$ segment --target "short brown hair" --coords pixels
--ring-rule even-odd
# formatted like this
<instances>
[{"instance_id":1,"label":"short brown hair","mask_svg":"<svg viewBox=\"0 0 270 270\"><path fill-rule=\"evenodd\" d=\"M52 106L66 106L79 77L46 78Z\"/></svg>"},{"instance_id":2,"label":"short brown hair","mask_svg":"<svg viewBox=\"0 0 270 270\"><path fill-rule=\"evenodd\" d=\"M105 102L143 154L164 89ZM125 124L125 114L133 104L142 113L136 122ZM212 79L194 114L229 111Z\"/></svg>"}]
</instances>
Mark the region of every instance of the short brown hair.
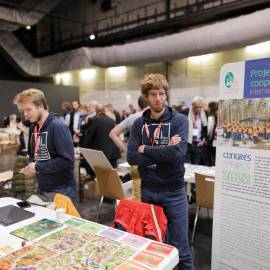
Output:
<instances>
[{"instance_id":1,"label":"short brown hair","mask_svg":"<svg viewBox=\"0 0 270 270\"><path fill-rule=\"evenodd\" d=\"M13 103L19 107L24 103L27 102L31 102L36 106L38 106L43 105L46 110L48 109L47 101L43 92L37 89L30 88L30 89L25 90L16 95L13 100Z\"/></svg>"},{"instance_id":2,"label":"short brown hair","mask_svg":"<svg viewBox=\"0 0 270 270\"><path fill-rule=\"evenodd\" d=\"M155 89L156 90L161 90L161 89L165 90L167 96L168 94L168 90L169 86L168 82L164 76L165 75L159 74L146 74L141 84L141 93L146 96L148 96L148 92L151 90Z\"/></svg>"}]
</instances>

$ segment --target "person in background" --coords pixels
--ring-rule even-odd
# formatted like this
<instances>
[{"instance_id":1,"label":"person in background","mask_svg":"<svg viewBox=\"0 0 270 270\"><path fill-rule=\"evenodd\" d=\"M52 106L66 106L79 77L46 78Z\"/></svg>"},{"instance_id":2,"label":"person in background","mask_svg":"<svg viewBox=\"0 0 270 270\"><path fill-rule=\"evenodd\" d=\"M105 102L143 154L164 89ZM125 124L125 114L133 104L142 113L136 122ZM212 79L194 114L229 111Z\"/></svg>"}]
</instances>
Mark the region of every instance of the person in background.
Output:
<instances>
[{"instance_id":1,"label":"person in background","mask_svg":"<svg viewBox=\"0 0 270 270\"><path fill-rule=\"evenodd\" d=\"M143 111L148 108L148 104L147 102L143 96L140 96L138 100L139 112L131 114L128 118L124 119L121 123L116 126L111 130L109 135L112 140L119 149L124 152L127 152L127 146L120 137L121 134L129 132L128 133L130 134L132 127L132 126L134 122L137 118L142 116Z\"/></svg>"},{"instance_id":2,"label":"person in background","mask_svg":"<svg viewBox=\"0 0 270 270\"><path fill-rule=\"evenodd\" d=\"M13 114L9 116L9 123L7 127L10 129L15 130L16 132L17 128L17 123L20 122L20 118L15 114Z\"/></svg>"},{"instance_id":3,"label":"person in background","mask_svg":"<svg viewBox=\"0 0 270 270\"><path fill-rule=\"evenodd\" d=\"M27 155L28 147L29 129L31 125L31 122L28 120L24 120L26 121L21 121L17 123L17 127L21 132L19 136L19 143L20 141L19 147L17 153L19 155L25 156Z\"/></svg>"},{"instance_id":4,"label":"person in background","mask_svg":"<svg viewBox=\"0 0 270 270\"><path fill-rule=\"evenodd\" d=\"M96 114L96 109L93 105L89 105L87 109L87 114L83 121L81 123L79 137L80 135L79 146L82 147L83 147L84 144L82 143L85 141L85 137L87 129L88 129L91 124L92 117L93 118ZM90 178L94 179L95 175L94 172L88 163L84 158L83 155L80 160L80 168L84 168L86 170L87 176L88 174Z\"/></svg>"},{"instance_id":5,"label":"person in background","mask_svg":"<svg viewBox=\"0 0 270 270\"><path fill-rule=\"evenodd\" d=\"M113 120L105 114L103 105L100 104L96 106L96 116L93 117L88 124L88 126L83 139L81 146L85 148L94 149L102 151L109 161L111 163L112 167L117 168L117 160L121 157L119 149L115 145L109 136L110 131L114 128L115 124Z\"/></svg>"},{"instance_id":6,"label":"person in background","mask_svg":"<svg viewBox=\"0 0 270 270\"><path fill-rule=\"evenodd\" d=\"M70 113L72 109L72 106L70 102L68 101L64 101L63 103L62 101L61 108L63 112L63 116L65 120L66 115Z\"/></svg>"},{"instance_id":7,"label":"person in background","mask_svg":"<svg viewBox=\"0 0 270 270\"><path fill-rule=\"evenodd\" d=\"M122 117L122 121L128 117L129 115L129 113L125 110L122 111L121 119Z\"/></svg>"},{"instance_id":8,"label":"person in background","mask_svg":"<svg viewBox=\"0 0 270 270\"><path fill-rule=\"evenodd\" d=\"M23 168L20 172L26 174L30 174L35 173L37 177L39 192L51 192L60 193L69 197L74 201L76 200L76 188L74 174L74 150L71 136L67 126L65 124L56 114L48 111L48 105L43 92L36 89L27 89L16 95L13 101L24 114L25 119L28 119L32 124L29 130L29 135L28 152L30 161L29 165Z\"/></svg>"},{"instance_id":9,"label":"person in background","mask_svg":"<svg viewBox=\"0 0 270 270\"><path fill-rule=\"evenodd\" d=\"M191 108L186 108L180 112L188 117L189 123L189 128L188 141L186 157L186 162L197 165L200 164L201 159L203 150L203 146L205 145L207 138L207 122L208 114L203 108L203 98L199 96L194 96L192 103Z\"/></svg>"},{"instance_id":10,"label":"person in background","mask_svg":"<svg viewBox=\"0 0 270 270\"><path fill-rule=\"evenodd\" d=\"M67 113L65 117L65 121L69 128L72 138L73 138L74 146L77 146L76 134L78 134L80 129L80 126L79 126L81 114L80 107L80 102L76 100L74 101L72 101L72 110L68 113Z\"/></svg>"},{"instance_id":11,"label":"person in background","mask_svg":"<svg viewBox=\"0 0 270 270\"><path fill-rule=\"evenodd\" d=\"M208 108L209 114L208 118L207 131L207 144L208 162L207 166L215 166L216 148L214 144L213 146L213 143L216 139L217 135L217 131L218 111L218 102L213 101L208 103Z\"/></svg>"},{"instance_id":12,"label":"person in background","mask_svg":"<svg viewBox=\"0 0 270 270\"><path fill-rule=\"evenodd\" d=\"M175 109L177 112L180 112L188 107L187 106L187 105L185 101L180 102L177 106L176 104Z\"/></svg>"},{"instance_id":13,"label":"person in background","mask_svg":"<svg viewBox=\"0 0 270 270\"><path fill-rule=\"evenodd\" d=\"M112 104L111 103L107 104L107 105L105 109L105 114L109 117L114 120L115 124L119 124L121 121L121 117L119 112L115 110L114 109Z\"/></svg>"},{"instance_id":14,"label":"person in background","mask_svg":"<svg viewBox=\"0 0 270 270\"><path fill-rule=\"evenodd\" d=\"M208 116L207 112L203 108L204 104L203 102L203 98L199 96L194 96L191 107L183 110L179 113L186 115L188 117L189 125L188 139L187 150L185 158L185 162L197 165L201 164L201 160L202 160L206 142L207 138L207 120ZM195 202L196 198L196 191L195 184L191 184L191 195L189 199L189 203Z\"/></svg>"},{"instance_id":15,"label":"person in background","mask_svg":"<svg viewBox=\"0 0 270 270\"><path fill-rule=\"evenodd\" d=\"M129 107L129 114L133 114L136 113L136 109L134 108L132 104L130 104Z\"/></svg>"},{"instance_id":16,"label":"person in background","mask_svg":"<svg viewBox=\"0 0 270 270\"><path fill-rule=\"evenodd\" d=\"M193 263L188 241L188 211L184 181L184 160L188 135L188 121L186 116L178 113L170 107L166 106L168 90L168 83L165 77L160 74L149 74L144 77L141 86L141 92L149 104L150 109L144 111L143 115L135 120L129 141L128 148L127 160L130 165L138 165L139 172L142 180L141 185L141 198L142 202L158 205L162 207L168 221L168 237L169 243L177 248L179 253L179 269L193 270Z\"/></svg>"}]
</instances>

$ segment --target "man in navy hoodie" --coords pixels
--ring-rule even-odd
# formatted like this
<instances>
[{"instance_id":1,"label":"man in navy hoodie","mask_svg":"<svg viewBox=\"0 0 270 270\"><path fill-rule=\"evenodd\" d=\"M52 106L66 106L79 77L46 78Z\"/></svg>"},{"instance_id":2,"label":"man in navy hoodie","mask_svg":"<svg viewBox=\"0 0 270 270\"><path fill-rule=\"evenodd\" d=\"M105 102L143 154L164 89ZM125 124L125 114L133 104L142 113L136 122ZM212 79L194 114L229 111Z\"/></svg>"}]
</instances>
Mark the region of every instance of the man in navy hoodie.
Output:
<instances>
[{"instance_id":1,"label":"man in navy hoodie","mask_svg":"<svg viewBox=\"0 0 270 270\"><path fill-rule=\"evenodd\" d=\"M23 91L15 96L14 101L18 108L23 111L25 118L33 124L30 126L29 135L28 152L30 160L29 165L22 169L20 172L26 174L36 173L38 182L38 187L40 192L44 191L60 193L70 197L74 202L76 199L76 190L74 174L74 151L72 139L68 128L64 122L54 113L48 113L48 106L43 92L36 89L29 89Z\"/></svg>"},{"instance_id":2,"label":"man in navy hoodie","mask_svg":"<svg viewBox=\"0 0 270 270\"><path fill-rule=\"evenodd\" d=\"M169 243L177 248L179 253L179 269L193 269L193 263L188 241L188 213L187 202L184 184L184 174L185 170L184 165L185 156L188 134L188 122L187 117L176 112L166 105L168 88L168 83L164 76L160 74L147 74L141 84L141 92L149 103L150 109L146 110L141 117L135 120L129 141L127 159L130 165L138 165L139 172L142 180L141 185L141 197L143 202L150 203L163 207L164 212L168 220L168 237Z\"/></svg>"}]
</instances>

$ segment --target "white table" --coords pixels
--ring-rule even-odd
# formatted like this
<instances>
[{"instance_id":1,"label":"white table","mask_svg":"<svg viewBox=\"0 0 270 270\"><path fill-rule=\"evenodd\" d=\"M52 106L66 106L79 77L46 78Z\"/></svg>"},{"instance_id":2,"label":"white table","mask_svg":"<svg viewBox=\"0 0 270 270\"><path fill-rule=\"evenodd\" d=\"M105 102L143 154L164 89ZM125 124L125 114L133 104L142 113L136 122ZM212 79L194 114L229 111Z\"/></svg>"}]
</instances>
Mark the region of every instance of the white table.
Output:
<instances>
[{"instance_id":1,"label":"white table","mask_svg":"<svg viewBox=\"0 0 270 270\"><path fill-rule=\"evenodd\" d=\"M215 177L215 167L204 166L200 165L196 165L185 163L185 169L184 181L187 183L195 183L195 173L198 173L212 177Z\"/></svg>"},{"instance_id":2,"label":"white table","mask_svg":"<svg viewBox=\"0 0 270 270\"><path fill-rule=\"evenodd\" d=\"M215 167L210 167L206 166L196 165L185 163L185 169L184 181L188 183L195 183L195 172L203 174L209 176L215 176ZM130 169L130 165L127 162L118 164L118 165L119 168L128 170Z\"/></svg>"},{"instance_id":3,"label":"white table","mask_svg":"<svg viewBox=\"0 0 270 270\"><path fill-rule=\"evenodd\" d=\"M55 211L43 207L37 206L32 206L26 210L36 213L35 216L31 218L25 220L9 226L3 227L5 226L0 225L0 251L2 246L8 245L15 249L20 249L23 241L22 239L12 235L9 232L42 219L47 218L56 221L56 215ZM162 257L162 260L156 267L152 268L143 264L144 268L137 268L139 269L156 269L163 270L173 269L177 265L179 260L178 253L177 249L173 247L169 255L163 255L155 253L150 253L154 256ZM128 260L132 261L138 254L146 249L150 243L156 244L157 242L149 240L150 239L140 238L144 240L143 245L136 249L136 253L129 257ZM6 197L4 198L0 198L0 207L7 205L15 205L19 200L12 198ZM122 246L124 241L123 240L128 236L134 237L134 235L113 229L109 229L110 230L114 230L121 233L122 235L114 241L115 241ZM108 229L107 225L103 227L105 228L95 234L104 237L105 241L111 241L103 235ZM33 241L33 242L38 241L46 236L57 231L53 231ZM66 216L62 223L68 220L73 217L67 215ZM68 227L65 223L64 226L56 230L60 230L59 231ZM89 223L93 223L85 220L80 220ZM31 241L27 244L31 245ZM1 257L0 259L0 260L6 257ZM82 230L79 231L82 232ZM49 268L46 269L49 270Z\"/></svg>"}]
</instances>

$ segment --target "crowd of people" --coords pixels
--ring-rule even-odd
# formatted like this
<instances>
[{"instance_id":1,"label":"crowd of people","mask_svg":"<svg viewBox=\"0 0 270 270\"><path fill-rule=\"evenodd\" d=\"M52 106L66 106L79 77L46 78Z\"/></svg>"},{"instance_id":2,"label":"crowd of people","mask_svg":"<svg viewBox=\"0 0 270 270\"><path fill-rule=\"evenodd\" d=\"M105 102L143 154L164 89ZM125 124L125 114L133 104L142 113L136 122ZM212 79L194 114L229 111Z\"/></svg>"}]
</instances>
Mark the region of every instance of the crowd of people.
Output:
<instances>
[{"instance_id":1,"label":"crowd of people","mask_svg":"<svg viewBox=\"0 0 270 270\"><path fill-rule=\"evenodd\" d=\"M222 135L224 139L225 142L229 142L231 141L233 146L237 146L241 141L243 144L247 144L250 142L254 144L256 144L260 141L270 140L270 125L269 123L261 124L252 124L254 125L249 124L241 123L239 121L235 122L229 123L224 123L222 126Z\"/></svg>"}]
</instances>

